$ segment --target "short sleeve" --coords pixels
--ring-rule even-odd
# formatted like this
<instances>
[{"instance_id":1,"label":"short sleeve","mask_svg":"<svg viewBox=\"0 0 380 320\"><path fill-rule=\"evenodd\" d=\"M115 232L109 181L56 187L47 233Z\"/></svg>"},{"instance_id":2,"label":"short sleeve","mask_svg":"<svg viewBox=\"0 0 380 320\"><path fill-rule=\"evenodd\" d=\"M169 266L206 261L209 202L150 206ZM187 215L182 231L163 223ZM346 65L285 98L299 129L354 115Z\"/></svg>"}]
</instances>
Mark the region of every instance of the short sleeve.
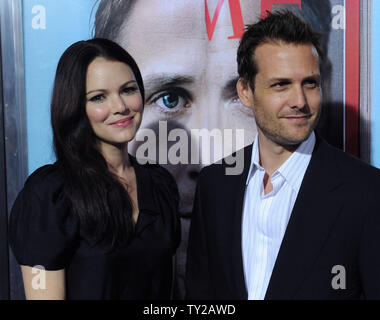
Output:
<instances>
[{"instance_id":1,"label":"short sleeve","mask_svg":"<svg viewBox=\"0 0 380 320\"><path fill-rule=\"evenodd\" d=\"M68 199L64 192L61 176L53 164L39 169L29 177L24 187L18 196L11 211L9 225L9 239L12 250L19 264L31 266L41 265L47 270L59 270L64 268L69 264L77 246L78 238L78 223L71 213Z\"/></svg>"}]
</instances>

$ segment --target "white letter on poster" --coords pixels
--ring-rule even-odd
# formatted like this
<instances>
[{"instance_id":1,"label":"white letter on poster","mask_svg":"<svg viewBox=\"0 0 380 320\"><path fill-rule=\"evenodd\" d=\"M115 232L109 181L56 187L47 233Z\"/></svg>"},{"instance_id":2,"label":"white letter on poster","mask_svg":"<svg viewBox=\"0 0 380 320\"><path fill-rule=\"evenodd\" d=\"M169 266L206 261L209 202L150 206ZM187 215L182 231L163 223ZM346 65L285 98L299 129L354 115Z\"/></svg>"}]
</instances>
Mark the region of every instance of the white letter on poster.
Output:
<instances>
[{"instance_id":1,"label":"white letter on poster","mask_svg":"<svg viewBox=\"0 0 380 320\"><path fill-rule=\"evenodd\" d=\"M341 5L334 5L332 9L332 13L334 16L332 20L332 28L336 30L341 29L345 29L345 7Z\"/></svg>"},{"instance_id":2,"label":"white letter on poster","mask_svg":"<svg viewBox=\"0 0 380 320\"><path fill-rule=\"evenodd\" d=\"M44 6L40 5L34 5L32 9L32 14L36 14L35 15L32 20L32 28L37 30L38 29L46 29L46 9Z\"/></svg>"}]
</instances>

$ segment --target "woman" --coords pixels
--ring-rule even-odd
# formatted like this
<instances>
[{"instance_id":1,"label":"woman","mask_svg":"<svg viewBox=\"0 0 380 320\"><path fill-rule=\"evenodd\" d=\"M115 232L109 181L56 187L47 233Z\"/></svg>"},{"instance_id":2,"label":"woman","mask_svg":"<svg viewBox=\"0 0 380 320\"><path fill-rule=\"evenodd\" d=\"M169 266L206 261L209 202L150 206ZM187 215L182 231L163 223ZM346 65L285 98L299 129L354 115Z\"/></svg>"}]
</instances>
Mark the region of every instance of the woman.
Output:
<instances>
[{"instance_id":1,"label":"woman","mask_svg":"<svg viewBox=\"0 0 380 320\"><path fill-rule=\"evenodd\" d=\"M21 266L27 299L170 299L172 276L172 258L180 241L180 228L177 210L179 198L176 183L166 170L157 165L142 165L127 152L128 142L133 139L141 122L144 97L144 89L140 72L133 58L116 43L103 39L76 42L64 52L58 64L51 104L51 117L57 163L39 168L28 178L13 207L10 219L10 243L16 258ZM47 271L38 277L46 275L45 290L36 284L33 267L37 265Z\"/></svg>"}]
</instances>

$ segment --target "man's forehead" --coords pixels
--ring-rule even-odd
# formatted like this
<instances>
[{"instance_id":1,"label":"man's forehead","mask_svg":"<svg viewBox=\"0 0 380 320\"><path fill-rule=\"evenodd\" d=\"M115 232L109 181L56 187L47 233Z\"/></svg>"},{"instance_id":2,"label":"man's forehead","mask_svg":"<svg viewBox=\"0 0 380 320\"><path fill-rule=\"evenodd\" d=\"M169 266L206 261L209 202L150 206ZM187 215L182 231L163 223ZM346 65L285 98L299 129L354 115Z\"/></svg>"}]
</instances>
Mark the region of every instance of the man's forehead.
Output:
<instances>
[{"instance_id":1,"label":"man's forehead","mask_svg":"<svg viewBox=\"0 0 380 320\"><path fill-rule=\"evenodd\" d=\"M211 41L208 38L205 15L205 0L149 0L149 7L146 1L137 0L124 25L117 41L134 56L144 77L151 74L183 75L189 77L198 78L201 74L203 78L212 77L215 83L225 82L237 76L236 55L239 39L228 39L234 34L229 4L228 0L223 1L217 20L216 19L216 8L219 0L207 0L208 11L211 21L215 20L215 27ZM240 0L244 23L252 23L256 21L260 11L260 1L254 0Z\"/></svg>"},{"instance_id":2,"label":"man's forehead","mask_svg":"<svg viewBox=\"0 0 380 320\"><path fill-rule=\"evenodd\" d=\"M130 33L138 33L145 38L164 38L173 39L177 38L188 39L208 40L206 22L206 10L205 5L207 4L208 13L211 25L215 23L211 42L220 40L219 37L224 40L233 35L233 22L231 16L231 11L228 0L223 1L218 14L217 7L219 0L159 0L150 0L148 6L146 1L138 0L134 5L131 12L127 17L118 40L130 36ZM256 21L260 13L260 0L240 0L240 6L243 20L243 24L250 24ZM236 11L234 16L239 17Z\"/></svg>"},{"instance_id":3,"label":"man's forehead","mask_svg":"<svg viewBox=\"0 0 380 320\"><path fill-rule=\"evenodd\" d=\"M320 77L319 59L317 51L313 45L309 44L298 44L284 43L280 44L272 43L266 43L261 45L256 49L254 58L257 69L257 76L262 75L269 81L279 79L302 78L316 76Z\"/></svg>"},{"instance_id":4,"label":"man's forehead","mask_svg":"<svg viewBox=\"0 0 380 320\"><path fill-rule=\"evenodd\" d=\"M286 60L290 58L295 55L307 55L312 57L316 59L319 63L320 58L317 50L312 43L295 43L287 42L280 40L269 40L264 42L256 47L253 53L253 57L258 65L258 59L260 56L260 60L275 58L278 60ZM288 62L292 62L293 58Z\"/></svg>"},{"instance_id":5,"label":"man's forehead","mask_svg":"<svg viewBox=\"0 0 380 320\"><path fill-rule=\"evenodd\" d=\"M200 12L200 1L175 1L171 0L161 1L153 0L149 1L149 5L144 1L136 1L136 2L128 19L123 27L121 32L124 36L129 37L129 33L138 33L144 35L144 37L157 37L157 35L168 36L172 39L181 35L184 36L192 35L199 27L199 21L193 17L194 12Z\"/></svg>"}]
</instances>

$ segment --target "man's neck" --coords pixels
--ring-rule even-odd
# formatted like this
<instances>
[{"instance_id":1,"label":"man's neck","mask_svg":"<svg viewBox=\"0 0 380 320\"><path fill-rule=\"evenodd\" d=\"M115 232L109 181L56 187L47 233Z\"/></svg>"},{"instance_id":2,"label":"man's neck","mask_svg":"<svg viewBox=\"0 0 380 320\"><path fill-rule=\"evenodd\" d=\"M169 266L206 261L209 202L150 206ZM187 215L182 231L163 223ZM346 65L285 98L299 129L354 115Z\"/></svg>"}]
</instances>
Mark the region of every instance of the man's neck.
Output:
<instances>
[{"instance_id":1,"label":"man's neck","mask_svg":"<svg viewBox=\"0 0 380 320\"><path fill-rule=\"evenodd\" d=\"M291 146L293 147L288 147L282 146L276 143L269 139L260 131L258 135L259 143L259 147L260 165L264 168L266 172L269 177L287 160L298 147L300 145Z\"/></svg>"}]
</instances>

